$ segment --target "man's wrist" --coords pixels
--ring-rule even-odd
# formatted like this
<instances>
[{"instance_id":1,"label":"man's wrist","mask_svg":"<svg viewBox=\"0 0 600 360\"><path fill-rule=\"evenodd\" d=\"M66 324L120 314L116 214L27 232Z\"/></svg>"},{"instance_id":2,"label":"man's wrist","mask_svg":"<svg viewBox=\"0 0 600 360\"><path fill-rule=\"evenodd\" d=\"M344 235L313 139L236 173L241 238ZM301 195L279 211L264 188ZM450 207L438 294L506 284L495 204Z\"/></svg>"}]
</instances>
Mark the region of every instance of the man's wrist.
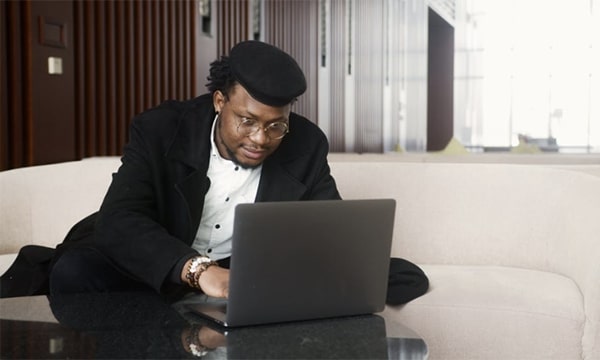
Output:
<instances>
[{"instance_id":1,"label":"man's wrist","mask_svg":"<svg viewBox=\"0 0 600 360\"><path fill-rule=\"evenodd\" d=\"M201 289L199 282L200 277L210 266L217 265L217 262L205 256L195 256L186 263L185 280L190 287L198 289Z\"/></svg>"},{"instance_id":2,"label":"man's wrist","mask_svg":"<svg viewBox=\"0 0 600 360\"><path fill-rule=\"evenodd\" d=\"M201 344L200 339L200 332L201 328L194 325L189 331L187 337L186 335L184 346L186 350L196 357L201 357L205 356L208 352L206 347Z\"/></svg>"}]
</instances>

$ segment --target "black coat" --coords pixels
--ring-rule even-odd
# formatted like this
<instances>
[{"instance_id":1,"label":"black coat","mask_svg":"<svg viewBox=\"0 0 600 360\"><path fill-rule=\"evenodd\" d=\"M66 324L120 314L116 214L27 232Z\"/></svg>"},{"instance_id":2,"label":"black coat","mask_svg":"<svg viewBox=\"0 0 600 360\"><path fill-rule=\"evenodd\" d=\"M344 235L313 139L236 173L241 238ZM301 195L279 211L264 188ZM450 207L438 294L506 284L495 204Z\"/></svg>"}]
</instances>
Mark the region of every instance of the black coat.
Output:
<instances>
[{"instance_id":1,"label":"black coat","mask_svg":"<svg viewBox=\"0 0 600 360\"><path fill-rule=\"evenodd\" d=\"M131 124L129 141L125 148L121 166L113 179L99 212L95 218L95 233L88 241L114 261L115 265L159 291L176 263L183 257L195 252L191 247L201 220L204 198L210 186L210 180L206 175L208 169L210 152L210 133L215 115L211 95L205 95L185 102L170 101L137 116ZM275 152L264 161L256 201L339 199L339 195L327 163L328 145L326 137L318 127L303 117L292 112L289 120L290 130Z\"/></svg>"}]
</instances>

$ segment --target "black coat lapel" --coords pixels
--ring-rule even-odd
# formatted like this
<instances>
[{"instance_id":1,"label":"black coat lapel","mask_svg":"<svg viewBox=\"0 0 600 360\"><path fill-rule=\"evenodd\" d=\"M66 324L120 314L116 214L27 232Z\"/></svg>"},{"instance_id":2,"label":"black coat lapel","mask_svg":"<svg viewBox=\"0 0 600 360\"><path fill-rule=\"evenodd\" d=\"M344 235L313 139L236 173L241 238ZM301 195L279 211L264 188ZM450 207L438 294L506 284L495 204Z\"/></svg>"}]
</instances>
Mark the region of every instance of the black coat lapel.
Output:
<instances>
[{"instance_id":1,"label":"black coat lapel","mask_svg":"<svg viewBox=\"0 0 600 360\"><path fill-rule=\"evenodd\" d=\"M291 175L286 167L294 165L289 163L284 164L279 161L276 155L272 159L268 159L264 163L256 199L257 202L276 201L290 201L302 199L307 190L306 186Z\"/></svg>"},{"instance_id":2,"label":"black coat lapel","mask_svg":"<svg viewBox=\"0 0 600 360\"><path fill-rule=\"evenodd\" d=\"M210 181L206 176L209 164L211 130L215 114L210 104L211 96L202 96L193 100L185 110L181 117L177 132L171 142L166 155L172 167L171 172L173 176L175 189L178 194L188 216L184 219L172 219L173 223L178 223L181 228L181 237L189 243L193 240L201 219L205 196L210 186Z\"/></svg>"},{"instance_id":3,"label":"black coat lapel","mask_svg":"<svg viewBox=\"0 0 600 360\"><path fill-rule=\"evenodd\" d=\"M210 149L210 133L215 115L210 101L211 97L206 95L197 98L189 102L182 112L176 133L170 141L166 154L167 158L174 162L181 162L196 170L208 169L208 160Z\"/></svg>"},{"instance_id":4,"label":"black coat lapel","mask_svg":"<svg viewBox=\"0 0 600 360\"><path fill-rule=\"evenodd\" d=\"M188 214L185 228L186 232L181 235L190 245L195 235L196 230L199 226L202 214L202 210L204 205L204 198L210 187L210 181L208 177L206 177L206 171L196 170L179 183L175 185L176 190L181 196Z\"/></svg>"}]
</instances>

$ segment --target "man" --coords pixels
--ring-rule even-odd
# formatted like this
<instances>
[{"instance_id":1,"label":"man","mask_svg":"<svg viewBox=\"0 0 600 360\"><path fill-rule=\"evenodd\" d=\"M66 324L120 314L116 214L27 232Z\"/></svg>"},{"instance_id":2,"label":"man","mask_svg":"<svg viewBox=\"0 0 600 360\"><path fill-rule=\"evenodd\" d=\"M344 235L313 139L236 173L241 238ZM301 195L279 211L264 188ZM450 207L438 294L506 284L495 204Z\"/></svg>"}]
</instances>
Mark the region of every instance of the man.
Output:
<instances>
[{"instance_id":1,"label":"man","mask_svg":"<svg viewBox=\"0 0 600 360\"><path fill-rule=\"evenodd\" d=\"M292 103L306 90L306 81L297 63L287 54L273 46L258 41L246 41L232 48L229 56L211 64L208 88L211 93L186 102L167 102L136 117L132 122L129 141L124 150L121 167L115 175L99 212L76 226L66 240L51 273L50 286L51 292L106 291L148 286L159 292L167 292L181 286L195 288L213 296L226 297L228 288L228 258L230 253L234 206L239 203L259 201L340 199L326 160L328 145L325 135L313 123L291 111Z\"/></svg>"},{"instance_id":2,"label":"man","mask_svg":"<svg viewBox=\"0 0 600 360\"><path fill-rule=\"evenodd\" d=\"M328 142L321 130L307 119L291 111L292 104L306 89L305 77L294 59L276 47L257 41L245 41L233 47L229 55L211 64L208 86L210 93L188 101L170 101L136 116L131 125L129 143L125 146L121 166L115 175L100 210L74 226L54 257L50 278L51 295L68 293L146 289L169 295L195 290L217 297L227 297L234 206L242 202L341 199L327 162ZM416 266L393 258L388 299L392 303L405 302L426 292L428 279Z\"/></svg>"}]
</instances>

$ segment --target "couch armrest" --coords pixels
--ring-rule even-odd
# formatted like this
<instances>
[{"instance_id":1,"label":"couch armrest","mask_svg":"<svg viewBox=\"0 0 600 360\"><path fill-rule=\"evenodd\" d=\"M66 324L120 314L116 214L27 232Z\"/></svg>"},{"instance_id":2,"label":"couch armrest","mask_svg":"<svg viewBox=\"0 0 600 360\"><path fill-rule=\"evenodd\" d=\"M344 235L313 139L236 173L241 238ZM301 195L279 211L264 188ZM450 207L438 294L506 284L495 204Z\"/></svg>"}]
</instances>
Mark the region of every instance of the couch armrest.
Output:
<instances>
[{"instance_id":1,"label":"couch armrest","mask_svg":"<svg viewBox=\"0 0 600 360\"><path fill-rule=\"evenodd\" d=\"M76 161L21 168L0 172L0 233L0 254L15 253L24 245L35 244L53 247L61 242L68 231L77 221L98 209L109 185L112 173L117 170L120 163L119 157L100 157Z\"/></svg>"}]
</instances>

